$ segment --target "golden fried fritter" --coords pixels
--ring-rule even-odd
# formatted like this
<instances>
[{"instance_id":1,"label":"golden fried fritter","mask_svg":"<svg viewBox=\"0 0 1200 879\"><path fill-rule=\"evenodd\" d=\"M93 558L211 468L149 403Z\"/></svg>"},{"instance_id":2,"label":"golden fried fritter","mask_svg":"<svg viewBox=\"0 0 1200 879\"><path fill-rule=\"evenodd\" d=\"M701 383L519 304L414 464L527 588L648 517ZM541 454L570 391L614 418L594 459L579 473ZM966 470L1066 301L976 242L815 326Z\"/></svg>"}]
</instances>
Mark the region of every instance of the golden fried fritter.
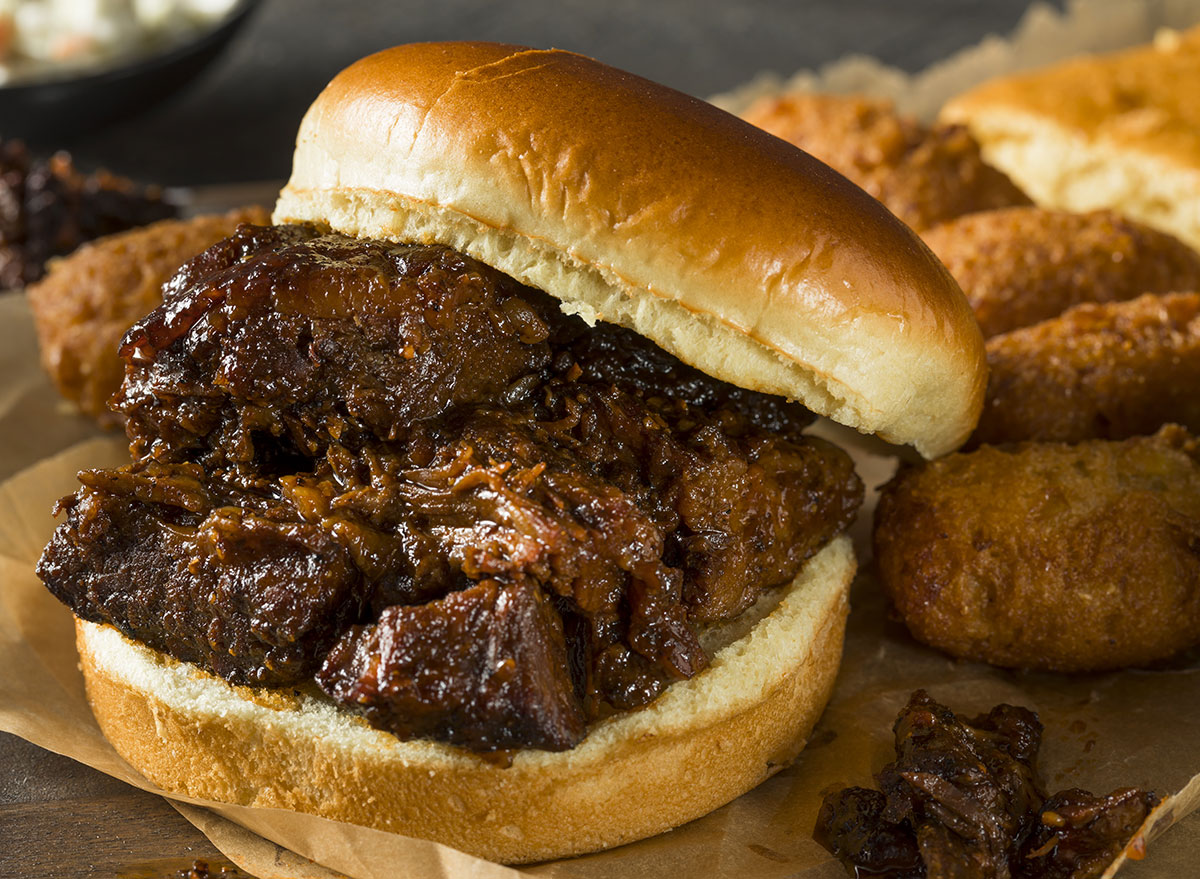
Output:
<instances>
[{"instance_id":1,"label":"golden fried fritter","mask_svg":"<svg viewBox=\"0 0 1200 879\"><path fill-rule=\"evenodd\" d=\"M922 238L947 267L966 294L986 338L1049 319L1078 304L1127 300L1145 293L1162 293L1200 289L1200 255L1178 239L1105 210L1079 214L1035 208L1014 208L965 216L924 232Z\"/></svg>"},{"instance_id":2,"label":"golden fried fritter","mask_svg":"<svg viewBox=\"0 0 1200 879\"><path fill-rule=\"evenodd\" d=\"M902 471L883 489L875 519L875 551L880 580L903 621L917 639L952 655L1010 667L1071 671L1110 669L1158 661L1200 642L1200 443L1181 427L1171 425L1154 435L1119 442L1096 440L1077 445L1028 443L1005 448L986 447Z\"/></svg>"},{"instance_id":3,"label":"golden fried fritter","mask_svg":"<svg viewBox=\"0 0 1200 879\"><path fill-rule=\"evenodd\" d=\"M742 115L747 121L796 145L825 162L869 193L912 228L919 231L964 214L1032 202L1001 172L984 163L977 143L963 126L940 124L929 127L897 113L888 101L863 97L797 93L758 101Z\"/></svg>"},{"instance_id":4,"label":"golden fried fritter","mask_svg":"<svg viewBox=\"0 0 1200 879\"><path fill-rule=\"evenodd\" d=\"M204 216L186 220L167 220L97 240L52 263L47 277L27 290L39 340L42 364L64 397L77 404L82 411L110 424L114 418L105 404L121 383L124 363L117 356L118 343L129 327L161 302L161 285L188 259L234 232L239 223L269 223L269 213L260 207L245 207L221 216Z\"/></svg>"},{"instance_id":5,"label":"golden fried fritter","mask_svg":"<svg viewBox=\"0 0 1200 879\"><path fill-rule=\"evenodd\" d=\"M985 407L971 444L1030 440L1075 442L1086 439L1119 439L1152 433L1164 424L1173 422L1200 433L1200 292L1160 295L1148 294L1127 302L1081 305L1041 324L993 337L987 344L990 375Z\"/></svg>"}]
</instances>

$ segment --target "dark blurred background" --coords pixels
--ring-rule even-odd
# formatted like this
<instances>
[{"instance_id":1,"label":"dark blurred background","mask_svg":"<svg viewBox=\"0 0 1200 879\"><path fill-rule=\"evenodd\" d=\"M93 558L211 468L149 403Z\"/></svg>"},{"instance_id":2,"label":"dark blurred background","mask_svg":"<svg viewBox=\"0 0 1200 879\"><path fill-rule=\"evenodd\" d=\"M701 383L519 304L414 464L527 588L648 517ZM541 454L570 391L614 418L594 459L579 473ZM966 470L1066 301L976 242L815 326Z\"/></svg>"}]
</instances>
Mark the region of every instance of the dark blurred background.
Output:
<instances>
[{"instance_id":1,"label":"dark blurred background","mask_svg":"<svg viewBox=\"0 0 1200 879\"><path fill-rule=\"evenodd\" d=\"M788 76L800 68L818 67L850 52L864 53L913 72L993 33L1010 33L1030 3L1026 0L876 0L800 2L789 0L607 0L441 0L421 4L386 0L262 0L222 55L189 85L166 101L133 116L89 131L71 130L33 142L39 152L66 147L85 171L99 166L146 181L177 185L283 179L287 176L294 134L303 111L328 80L349 63L376 50L404 42L452 39L484 39L578 51L701 97L728 90L767 70Z\"/></svg>"}]
</instances>

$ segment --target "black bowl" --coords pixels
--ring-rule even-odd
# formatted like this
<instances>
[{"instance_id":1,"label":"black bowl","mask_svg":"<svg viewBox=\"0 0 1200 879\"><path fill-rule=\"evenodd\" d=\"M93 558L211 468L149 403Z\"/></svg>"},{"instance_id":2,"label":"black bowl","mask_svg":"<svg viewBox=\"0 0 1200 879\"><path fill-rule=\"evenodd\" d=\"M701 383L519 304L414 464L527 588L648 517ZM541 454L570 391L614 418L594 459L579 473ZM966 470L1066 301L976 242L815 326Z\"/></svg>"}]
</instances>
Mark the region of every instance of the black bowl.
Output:
<instances>
[{"instance_id":1,"label":"black bowl","mask_svg":"<svg viewBox=\"0 0 1200 879\"><path fill-rule=\"evenodd\" d=\"M161 101L196 76L217 57L258 4L258 0L242 0L234 10L214 27L156 54L140 56L125 64L68 78L43 80L0 87L0 137L40 140L78 135L108 122L140 112Z\"/></svg>"}]
</instances>

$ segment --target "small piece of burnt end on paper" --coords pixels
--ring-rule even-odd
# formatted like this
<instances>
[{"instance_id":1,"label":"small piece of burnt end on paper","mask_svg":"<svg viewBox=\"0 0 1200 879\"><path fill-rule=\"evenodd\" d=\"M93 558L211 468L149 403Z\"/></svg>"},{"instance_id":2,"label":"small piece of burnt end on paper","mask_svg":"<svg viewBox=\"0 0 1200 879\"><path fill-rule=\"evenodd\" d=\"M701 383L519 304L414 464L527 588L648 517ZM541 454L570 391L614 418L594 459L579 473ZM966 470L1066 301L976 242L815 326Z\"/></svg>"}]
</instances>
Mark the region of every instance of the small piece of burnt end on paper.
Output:
<instances>
[{"instance_id":1,"label":"small piece of burnt end on paper","mask_svg":"<svg viewBox=\"0 0 1200 879\"><path fill-rule=\"evenodd\" d=\"M915 692L893 726L897 758L876 776L880 791L854 787L828 794L822 804L814 836L856 875L900 879L1089 879L1099 877L1130 840L1160 799L1155 794L1128 787L1100 797L1075 788L1046 797L1035 768L1043 728L1034 712L1005 704L971 720L963 720L921 690Z\"/></svg>"}]
</instances>

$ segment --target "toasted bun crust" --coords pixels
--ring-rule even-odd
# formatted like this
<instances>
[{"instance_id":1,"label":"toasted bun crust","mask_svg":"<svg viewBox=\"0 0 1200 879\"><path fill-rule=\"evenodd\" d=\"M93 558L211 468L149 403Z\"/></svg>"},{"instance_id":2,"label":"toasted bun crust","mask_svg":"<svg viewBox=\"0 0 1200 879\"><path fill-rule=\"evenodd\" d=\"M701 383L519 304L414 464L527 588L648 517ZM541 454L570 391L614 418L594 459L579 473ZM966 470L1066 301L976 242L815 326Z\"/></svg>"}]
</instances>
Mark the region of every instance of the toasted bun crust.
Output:
<instances>
[{"instance_id":1,"label":"toasted bun crust","mask_svg":"<svg viewBox=\"0 0 1200 879\"><path fill-rule=\"evenodd\" d=\"M990 81L950 101L940 114L945 121L965 123L982 145L986 158L1013 178L1039 204L1076 211L1108 207L1172 233L1200 249L1200 100L1200 29L1184 32L1162 31L1151 45L1111 54L1078 58L1041 70Z\"/></svg>"},{"instance_id":2,"label":"toasted bun crust","mask_svg":"<svg viewBox=\"0 0 1200 879\"><path fill-rule=\"evenodd\" d=\"M865 193L805 153L701 101L572 53L479 43L405 45L370 56L339 74L315 101L301 124L291 178L276 206L275 222L312 221L351 235L448 244L562 300L565 310L630 327L704 372L752 389L784 395L844 423L934 456L955 449L970 433L982 405L986 367L981 337L956 283L914 234Z\"/></svg>"},{"instance_id":3,"label":"toasted bun crust","mask_svg":"<svg viewBox=\"0 0 1200 879\"><path fill-rule=\"evenodd\" d=\"M600 721L581 744L567 752L522 751L507 768L459 748L425 741L401 742L315 695L243 689L125 638L110 627L77 620L77 640L90 703L104 734L125 759L166 790L229 803L291 809L440 842L484 858L509 863L529 862L603 849L653 835L703 815L739 796L789 762L802 747L829 697L840 660L849 586L855 567L850 540L843 535L812 559L795 581L717 635L733 641L715 651L711 666L695 678L675 684L650 707Z\"/></svg>"}]
</instances>

